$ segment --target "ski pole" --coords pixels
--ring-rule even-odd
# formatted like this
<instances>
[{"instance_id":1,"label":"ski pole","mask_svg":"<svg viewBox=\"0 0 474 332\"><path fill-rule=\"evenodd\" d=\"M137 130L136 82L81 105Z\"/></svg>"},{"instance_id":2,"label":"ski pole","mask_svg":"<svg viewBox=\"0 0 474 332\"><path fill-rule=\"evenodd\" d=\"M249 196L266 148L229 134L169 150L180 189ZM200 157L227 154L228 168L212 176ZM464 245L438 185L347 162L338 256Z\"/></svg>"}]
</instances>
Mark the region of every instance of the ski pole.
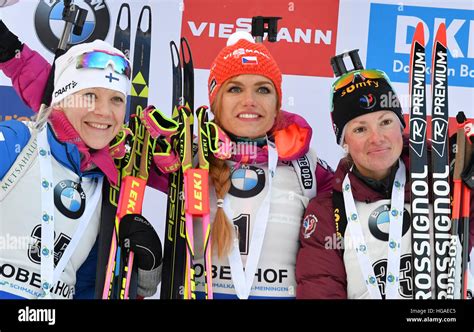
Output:
<instances>
[{"instance_id":1,"label":"ski pole","mask_svg":"<svg viewBox=\"0 0 474 332\"><path fill-rule=\"evenodd\" d=\"M124 253L118 243L118 236L120 229L120 221L126 214L141 214L148 175L149 163L149 132L145 131L143 142L134 137L130 153L126 156L125 165L122 171L122 181L115 220L115 226L113 231L102 297L104 299L116 298L125 299L129 299L129 289L133 265L134 255L133 251L126 249ZM139 166L139 170L137 176L133 175L133 171L139 152L141 156ZM138 128L141 126L137 117L133 116L131 120L136 122L134 127ZM141 142L141 151L139 151L139 145ZM132 139L131 135L128 139Z\"/></svg>"},{"instance_id":2,"label":"ski pole","mask_svg":"<svg viewBox=\"0 0 474 332\"><path fill-rule=\"evenodd\" d=\"M195 205L202 205L202 202L195 203L195 198L202 199L202 188L194 187L195 181L201 181L201 179L196 179L192 169L193 153L192 144L193 134L191 130L192 112L188 107L180 107L180 111L183 119L183 130L180 135L179 142L182 169L184 176L185 223L186 245L185 295L184 299L195 299L195 281L194 258L193 214L196 212Z\"/></svg>"},{"instance_id":3,"label":"ski pole","mask_svg":"<svg viewBox=\"0 0 474 332\"><path fill-rule=\"evenodd\" d=\"M38 113L41 113L44 109L50 105L52 98L52 94L54 90L54 80L55 62L58 57L65 53L71 34L80 35L82 32L83 26L87 15L87 11L72 3L72 0L64 0L64 9L62 15L62 19L66 22L57 48L56 50L54 59L43 94L41 107Z\"/></svg>"},{"instance_id":4,"label":"ski pole","mask_svg":"<svg viewBox=\"0 0 474 332\"><path fill-rule=\"evenodd\" d=\"M464 130L462 126L458 125L456 144L455 166L453 176L453 189L452 220L451 237L449 254L450 256L450 262L448 272L449 277L448 298L455 299L459 296L458 292L457 281L461 271L457 271L456 266L456 261L459 256L458 250L460 245L459 242L462 237L463 228L459 226L463 219L460 219L461 211L462 186L461 173L464 167L465 141L464 134Z\"/></svg>"},{"instance_id":5,"label":"ski pole","mask_svg":"<svg viewBox=\"0 0 474 332\"><path fill-rule=\"evenodd\" d=\"M201 193L202 191L202 208L196 212L196 215L202 217L202 231L204 242L203 250L204 264L205 289L206 299L213 299L212 274L212 261L211 238L210 211L209 202L210 202L209 193L209 186L208 182L209 174L209 162L210 134L207 127L208 119L207 107L203 106L196 111L198 136L198 151L199 169L194 171L202 178Z\"/></svg>"},{"instance_id":6,"label":"ski pole","mask_svg":"<svg viewBox=\"0 0 474 332\"><path fill-rule=\"evenodd\" d=\"M462 264L461 262L462 270L461 277L462 282L461 287L461 299L467 299L467 289L469 274L468 266L469 250L469 225L470 203L470 189L466 183L461 180L462 191L461 196L461 212L460 214L461 224L463 228L462 233ZM463 112L459 112L456 118L460 127L462 127L463 132L460 133L464 142L463 170L465 165L469 165L472 153L472 145L468 137L470 133L469 129L469 125L471 125Z\"/></svg>"}]
</instances>

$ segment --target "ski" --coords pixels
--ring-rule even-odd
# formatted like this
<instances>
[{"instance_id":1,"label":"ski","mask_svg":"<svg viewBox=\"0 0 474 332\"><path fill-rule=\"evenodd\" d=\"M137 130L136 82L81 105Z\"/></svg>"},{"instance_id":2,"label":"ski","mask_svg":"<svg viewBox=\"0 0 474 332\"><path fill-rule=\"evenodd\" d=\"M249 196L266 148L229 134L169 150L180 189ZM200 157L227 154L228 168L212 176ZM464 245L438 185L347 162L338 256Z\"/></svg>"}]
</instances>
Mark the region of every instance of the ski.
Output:
<instances>
[{"instance_id":1,"label":"ski","mask_svg":"<svg viewBox=\"0 0 474 332\"><path fill-rule=\"evenodd\" d=\"M152 21L151 8L148 6L144 6L141 11L137 25L134 48L133 64L132 69L133 71L130 104L130 117L135 115L140 116L143 110L147 107L148 101L150 65L151 43ZM141 27L145 12L148 12L148 26L147 30L142 30ZM140 131L140 138L143 138L146 129L143 126Z\"/></svg>"},{"instance_id":2,"label":"ski","mask_svg":"<svg viewBox=\"0 0 474 332\"><path fill-rule=\"evenodd\" d=\"M144 6L140 13L136 29L132 70L131 87L129 127L133 133L133 142L132 151L135 150L135 158L131 160L133 167L131 171L132 178L128 180L131 185L128 192L124 192L125 198L137 194L137 200L135 208L128 208L127 214L134 213L141 213L145 189L152 157L149 147L150 141L149 133L139 119L143 114L143 110L147 107L148 101L148 92L150 65L152 20L151 9L149 6ZM122 272L119 278L120 298L129 298L129 294L130 284L133 278L134 282L132 289L132 298L136 298L136 271L132 269L133 261L134 257L133 252L127 250L125 258L123 258L124 265L122 267L118 266L117 270ZM146 30L142 30L142 23L145 13L148 13L148 26ZM139 188L131 186L139 183L141 184ZM123 180L128 174L122 172Z\"/></svg>"},{"instance_id":3,"label":"ski","mask_svg":"<svg viewBox=\"0 0 474 332\"><path fill-rule=\"evenodd\" d=\"M128 3L123 3L120 8L117 19L114 37L114 47L118 49L124 53L126 57L130 60L131 42L131 11L130 7ZM127 102L126 122L128 122L130 111L130 104L131 103ZM122 30L121 23L122 21L126 22L126 25Z\"/></svg>"},{"instance_id":4,"label":"ski","mask_svg":"<svg viewBox=\"0 0 474 332\"><path fill-rule=\"evenodd\" d=\"M129 4L123 3L119 10L114 37L114 47L118 49L123 52L128 59L130 59L130 55L131 25L131 12ZM123 30L120 26L120 22L122 21L123 14L122 10L126 10L127 16L126 20L127 24Z\"/></svg>"},{"instance_id":5,"label":"ski","mask_svg":"<svg viewBox=\"0 0 474 332\"><path fill-rule=\"evenodd\" d=\"M450 192L449 172L448 133L449 110L448 109L447 51L446 34L446 27L443 22L438 28L435 37L432 50L432 72L431 76L432 110L431 109L432 121L431 141L432 147L431 159L432 179L432 190L434 222L435 286L435 298L440 299L444 299L448 297L448 288L449 285L447 269L449 262L449 250L451 223Z\"/></svg>"},{"instance_id":6,"label":"ski","mask_svg":"<svg viewBox=\"0 0 474 332\"><path fill-rule=\"evenodd\" d=\"M431 287L432 283L431 276L431 261L430 228L428 190L428 168L426 138L426 131L427 127L426 114L425 75L426 71L424 33L423 23L419 23L416 28L411 48L410 59L409 87L410 101L410 136L409 143L410 151L409 155L410 161L411 187L411 219L412 245L413 299L432 299Z\"/></svg>"},{"instance_id":7,"label":"ski","mask_svg":"<svg viewBox=\"0 0 474 332\"><path fill-rule=\"evenodd\" d=\"M180 167L176 172L170 173L169 178L165 232L162 276L160 299L181 299L183 294L184 282L184 270L181 269L177 271L175 267L177 258L185 256L185 228L181 218L181 207L180 194L183 189L183 175ZM172 116L180 125L177 136L181 135L182 127L182 122L178 110L182 97L182 75L180 54L173 40L170 44L172 67L172 77L173 81L172 92L172 107L173 109ZM176 139L174 139L171 144L176 150Z\"/></svg>"},{"instance_id":8,"label":"ski","mask_svg":"<svg viewBox=\"0 0 474 332\"><path fill-rule=\"evenodd\" d=\"M116 185L112 185L108 181L104 181L103 196L101 214L100 230L98 240L98 258L96 276L96 283L95 298L102 298L103 294L105 277L105 272L109 256L110 244L110 234L112 234L114 229L114 223L119 199L121 180L120 172ZM130 54L130 31L131 27L130 18L130 7L126 4L122 4L119 11L116 23L114 39L114 47L120 50L129 57ZM123 16L123 8L127 8L127 26L123 29L119 26ZM122 160L118 158L114 158L115 166L119 171L122 169ZM112 145L117 144L120 139L116 136L116 141ZM127 103L127 110L129 107L129 103ZM126 49L129 52L125 53Z\"/></svg>"},{"instance_id":9,"label":"ski","mask_svg":"<svg viewBox=\"0 0 474 332\"><path fill-rule=\"evenodd\" d=\"M183 299L187 292L185 283L186 275L186 222L184 200L184 176L182 168L175 172L171 173L169 178L164 249L161 292L160 299ZM171 117L180 124L178 133L172 143L175 149L180 152L180 160L183 161L183 155L184 151L180 147L179 143L184 137L182 136L185 129L183 113L186 108L189 113L188 117L189 125L188 132L191 133L189 138L192 143L193 122L194 80L194 74L191 50L185 38L181 38L180 46L181 52L181 56L175 41L170 42L170 47L172 63L173 91L172 102L173 112ZM187 105L185 108L179 106Z\"/></svg>"}]
</instances>

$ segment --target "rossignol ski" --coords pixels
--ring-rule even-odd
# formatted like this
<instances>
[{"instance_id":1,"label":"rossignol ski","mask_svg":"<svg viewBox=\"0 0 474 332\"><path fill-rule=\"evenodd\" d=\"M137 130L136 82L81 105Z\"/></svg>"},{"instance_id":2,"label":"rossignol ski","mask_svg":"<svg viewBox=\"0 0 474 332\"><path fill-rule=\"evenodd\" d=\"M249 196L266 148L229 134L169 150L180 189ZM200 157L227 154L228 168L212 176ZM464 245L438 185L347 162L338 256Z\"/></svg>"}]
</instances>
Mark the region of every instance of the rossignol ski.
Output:
<instances>
[{"instance_id":1,"label":"rossignol ski","mask_svg":"<svg viewBox=\"0 0 474 332\"><path fill-rule=\"evenodd\" d=\"M427 148L425 139L427 128L426 113L425 75L426 71L423 24L419 23L416 28L410 55L410 155L411 193L413 276L413 298L418 299L458 299L467 297L469 216L470 191L467 185L463 183L461 175L464 169L465 163L471 156L471 145L464 132L467 121L462 111L457 115L458 126L453 177L453 189L450 185L448 122L449 121L447 48L446 27L444 23L440 24L435 35L432 52L431 81L432 103L431 169L427 163ZM428 180L430 177L433 212L433 244L431 240L431 221L429 215ZM434 264L434 288L431 275L432 263ZM434 257L430 257L432 247L434 251ZM450 194L452 194L452 212Z\"/></svg>"},{"instance_id":2,"label":"rossignol ski","mask_svg":"<svg viewBox=\"0 0 474 332\"><path fill-rule=\"evenodd\" d=\"M186 267L186 237L184 196L184 175L181 167L180 169L170 174L169 180L164 247L162 278L161 291L160 295L161 299L184 299L186 291L185 289ZM172 143L175 150L180 152L180 160L183 161L182 149L178 146L183 137L183 131L185 130L183 113L185 108L189 112L188 118L189 124L188 132L189 130L191 137L187 138L192 141L193 123L194 91L194 75L192 57L191 51L188 43L185 38L181 38L180 44L181 52L181 57L176 44L172 41L170 45L172 64L173 88L172 105L173 109L172 116L175 121L179 123L178 133ZM179 107L187 105L184 109Z\"/></svg>"},{"instance_id":3,"label":"rossignol ski","mask_svg":"<svg viewBox=\"0 0 474 332\"><path fill-rule=\"evenodd\" d=\"M443 22L438 28L434 40L432 52L432 69L431 80L432 102L432 125L431 138L432 150L431 157L432 179L433 212L434 218L434 249L435 259L434 263L436 293L435 298L440 299L448 298L449 289L455 287L449 281L447 268L449 264L449 250L451 223L451 211L449 174L448 127L449 116L448 101L447 54L446 31L446 27Z\"/></svg>"},{"instance_id":4,"label":"rossignol ski","mask_svg":"<svg viewBox=\"0 0 474 332\"><path fill-rule=\"evenodd\" d=\"M413 299L432 299L431 258L430 225L428 193L429 189L428 182L428 166L426 140L427 127L426 112L425 75L426 71L424 29L423 24L419 23L416 28L411 48L410 59L409 87L410 101L410 138L409 142L410 150L411 200L411 217L412 247Z\"/></svg>"}]
</instances>

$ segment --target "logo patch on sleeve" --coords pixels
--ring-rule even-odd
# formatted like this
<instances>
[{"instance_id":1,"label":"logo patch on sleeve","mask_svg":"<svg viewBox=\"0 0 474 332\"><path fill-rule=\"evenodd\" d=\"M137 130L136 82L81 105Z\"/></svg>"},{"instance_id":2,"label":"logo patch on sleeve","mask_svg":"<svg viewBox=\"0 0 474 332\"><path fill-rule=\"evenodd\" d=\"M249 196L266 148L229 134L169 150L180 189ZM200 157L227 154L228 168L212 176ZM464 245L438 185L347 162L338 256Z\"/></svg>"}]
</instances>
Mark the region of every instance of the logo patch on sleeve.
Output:
<instances>
[{"instance_id":1,"label":"logo patch on sleeve","mask_svg":"<svg viewBox=\"0 0 474 332\"><path fill-rule=\"evenodd\" d=\"M310 237L315 230L318 219L312 214L310 214L305 217L303 221L303 235L306 239Z\"/></svg>"}]
</instances>

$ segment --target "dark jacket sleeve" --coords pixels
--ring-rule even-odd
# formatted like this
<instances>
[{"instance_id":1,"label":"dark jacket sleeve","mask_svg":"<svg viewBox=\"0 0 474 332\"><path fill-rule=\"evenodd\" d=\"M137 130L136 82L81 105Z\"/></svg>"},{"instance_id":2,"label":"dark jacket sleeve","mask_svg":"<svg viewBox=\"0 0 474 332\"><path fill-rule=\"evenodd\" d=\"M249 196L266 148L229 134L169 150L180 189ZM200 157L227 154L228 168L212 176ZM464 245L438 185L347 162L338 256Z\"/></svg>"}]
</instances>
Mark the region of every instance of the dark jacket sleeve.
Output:
<instances>
[{"instance_id":1,"label":"dark jacket sleeve","mask_svg":"<svg viewBox=\"0 0 474 332\"><path fill-rule=\"evenodd\" d=\"M343 299L347 298L347 290L346 274L341 250L339 249L340 245L336 240L336 230L332 205L331 193L326 192L311 200L306 210L300 233L300 248L297 256L296 267L296 279L297 283L296 296L297 299Z\"/></svg>"}]
</instances>

